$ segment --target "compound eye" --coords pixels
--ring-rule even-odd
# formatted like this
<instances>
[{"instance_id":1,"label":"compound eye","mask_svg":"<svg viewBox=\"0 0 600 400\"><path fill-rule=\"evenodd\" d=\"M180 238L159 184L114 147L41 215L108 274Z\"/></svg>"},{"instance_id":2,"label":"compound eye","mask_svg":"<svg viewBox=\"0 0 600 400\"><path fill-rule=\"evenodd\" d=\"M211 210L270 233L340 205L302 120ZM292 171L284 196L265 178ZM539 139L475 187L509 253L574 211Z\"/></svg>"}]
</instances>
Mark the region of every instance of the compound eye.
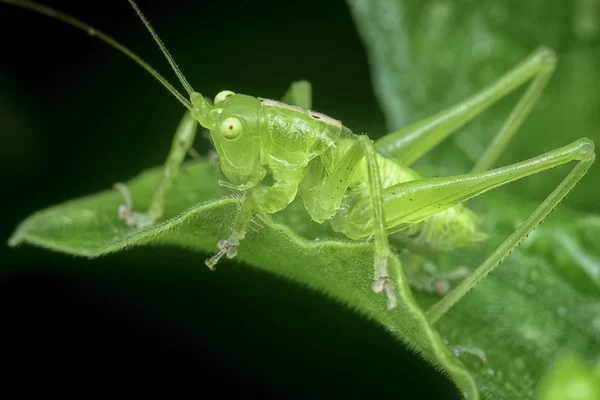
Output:
<instances>
[{"instance_id":1,"label":"compound eye","mask_svg":"<svg viewBox=\"0 0 600 400\"><path fill-rule=\"evenodd\" d=\"M231 91L227 90L225 90L220 92L215 96L214 101L214 105L218 105L224 101L228 98L234 95L235 95L235 93Z\"/></svg>"},{"instance_id":2,"label":"compound eye","mask_svg":"<svg viewBox=\"0 0 600 400\"><path fill-rule=\"evenodd\" d=\"M220 128L220 132L222 136L229 139L233 139L241 135L243 131L243 127L241 122L239 118L235 117L228 117L221 123Z\"/></svg>"}]
</instances>

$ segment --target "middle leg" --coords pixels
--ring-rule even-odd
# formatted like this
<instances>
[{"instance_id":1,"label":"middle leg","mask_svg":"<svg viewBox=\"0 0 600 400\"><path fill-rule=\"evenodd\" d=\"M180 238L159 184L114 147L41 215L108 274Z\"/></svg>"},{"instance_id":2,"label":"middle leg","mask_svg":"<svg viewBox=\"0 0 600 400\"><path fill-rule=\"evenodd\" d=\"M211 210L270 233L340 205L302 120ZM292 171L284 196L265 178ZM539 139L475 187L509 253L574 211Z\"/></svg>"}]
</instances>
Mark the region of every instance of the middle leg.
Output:
<instances>
[{"instance_id":1,"label":"middle leg","mask_svg":"<svg viewBox=\"0 0 600 400\"><path fill-rule=\"evenodd\" d=\"M387 235L386 219L384 213L383 190L377 160L377 153L372 141L367 136L360 136L358 139L363 149L365 158L367 162L367 169L370 207L369 207L372 220L372 231L374 242L374 279L373 290L378 293L385 291L387 298L387 305L388 309L394 309L397 305L397 301L393 286L393 281L389 278L388 269L388 261L391 254Z\"/></svg>"}]
</instances>

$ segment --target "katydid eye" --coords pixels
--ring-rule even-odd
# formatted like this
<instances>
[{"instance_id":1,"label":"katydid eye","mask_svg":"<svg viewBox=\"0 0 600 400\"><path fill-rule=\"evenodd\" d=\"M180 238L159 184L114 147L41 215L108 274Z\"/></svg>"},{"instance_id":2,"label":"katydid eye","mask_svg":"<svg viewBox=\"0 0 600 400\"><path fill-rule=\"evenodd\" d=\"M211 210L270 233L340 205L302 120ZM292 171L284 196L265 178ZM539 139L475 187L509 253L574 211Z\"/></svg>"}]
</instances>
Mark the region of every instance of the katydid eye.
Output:
<instances>
[{"instance_id":1,"label":"katydid eye","mask_svg":"<svg viewBox=\"0 0 600 400\"><path fill-rule=\"evenodd\" d=\"M229 139L233 139L237 137L242 134L243 130L242 124L239 118L235 117L228 117L221 123L220 128L220 132L222 136Z\"/></svg>"},{"instance_id":2,"label":"katydid eye","mask_svg":"<svg viewBox=\"0 0 600 400\"><path fill-rule=\"evenodd\" d=\"M214 105L217 105L221 103L231 96L235 95L235 93L231 91L227 90L225 90L220 92L215 96L214 101Z\"/></svg>"}]
</instances>

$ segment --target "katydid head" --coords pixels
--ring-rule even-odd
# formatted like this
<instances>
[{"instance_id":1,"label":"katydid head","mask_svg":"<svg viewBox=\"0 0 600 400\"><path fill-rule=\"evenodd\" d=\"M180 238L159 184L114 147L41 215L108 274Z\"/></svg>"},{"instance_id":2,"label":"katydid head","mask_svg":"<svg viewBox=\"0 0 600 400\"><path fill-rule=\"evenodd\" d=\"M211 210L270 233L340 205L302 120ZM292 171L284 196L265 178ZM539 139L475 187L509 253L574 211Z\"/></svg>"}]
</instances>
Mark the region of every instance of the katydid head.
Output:
<instances>
[{"instance_id":1,"label":"katydid head","mask_svg":"<svg viewBox=\"0 0 600 400\"><path fill-rule=\"evenodd\" d=\"M193 89L146 18L133 0L128 0L161 50L190 97L191 104L185 104L191 112L193 116L201 125L209 130L217 151L220 157L222 170L228 179L235 184L245 184L249 182L260 181L265 173L264 169L259 165L260 143L258 135L260 102L255 98L243 95L236 95L229 91L223 91L217 95L213 104Z\"/></svg>"},{"instance_id":2,"label":"katydid head","mask_svg":"<svg viewBox=\"0 0 600 400\"><path fill-rule=\"evenodd\" d=\"M213 138L220 137L232 141L238 139L246 133L246 136L255 134L258 130L258 116L260 107L260 103L258 99L247 95L237 95L231 91L226 90L219 92L212 103L199 93L195 92L189 97L193 106L192 114L197 121L204 127L209 129Z\"/></svg>"},{"instance_id":3,"label":"katydid head","mask_svg":"<svg viewBox=\"0 0 600 400\"><path fill-rule=\"evenodd\" d=\"M264 172L258 163L260 151L259 127L260 123L260 100L254 97L240 94L225 90L218 93L214 100L214 106L199 93L194 93L189 97L194 108L192 114L197 121L209 131L216 150L219 155L221 168L229 180L235 184L245 184L252 181L259 181L264 176Z\"/></svg>"}]
</instances>

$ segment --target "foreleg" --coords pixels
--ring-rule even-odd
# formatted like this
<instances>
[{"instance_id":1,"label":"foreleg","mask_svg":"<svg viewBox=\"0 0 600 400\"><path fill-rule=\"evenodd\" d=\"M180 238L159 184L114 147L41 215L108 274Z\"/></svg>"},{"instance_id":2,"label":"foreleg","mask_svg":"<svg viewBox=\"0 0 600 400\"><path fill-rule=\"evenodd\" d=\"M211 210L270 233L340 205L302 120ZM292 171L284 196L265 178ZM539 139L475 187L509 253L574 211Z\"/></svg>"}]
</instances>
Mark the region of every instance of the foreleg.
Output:
<instances>
[{"instance_id":1,"label":"foreleg","mask_svg":"<svg viewBox=\"0 0 600 400\"><path fill-rule=\"evenodd\" d=\"M181 120L174 137L172 146L166 160L161 178L154 192L149 209L146 213L142 213L133 211L133 205L130 193L125 185L121 183L115 184L115 188L123 193L125 200L125 204L120 206L119 211L119 217L124 220L129 226L133 226L139 228L145 228L153 225L156 221L162 217L164 211L166 196L177 176L177 175L186 156L192 147L198 126L198 122L193 118L189 112L186 112Z\"/></svg>"},{"instance_id":2,"label":"foreleg","mask_svg":"<svg viewBox=\"0 0 600 400\"><path fill-rule=\"evenodd\" d=\"M240 209L234 222L231 234L228 238L220 241L217 245L219 252L206 260L206 265L213 271L216 265L224 255L231 259L237 255L237 247L246 234L248 224L257 213L264 212L271 214L282 210L293 201L297 193L298 185L302 178L302 169L297 170L285 170L285 172L277 171L273 172L275 183L271 186L257 186L245 192Z\"/></svg>"}]
</instances>

